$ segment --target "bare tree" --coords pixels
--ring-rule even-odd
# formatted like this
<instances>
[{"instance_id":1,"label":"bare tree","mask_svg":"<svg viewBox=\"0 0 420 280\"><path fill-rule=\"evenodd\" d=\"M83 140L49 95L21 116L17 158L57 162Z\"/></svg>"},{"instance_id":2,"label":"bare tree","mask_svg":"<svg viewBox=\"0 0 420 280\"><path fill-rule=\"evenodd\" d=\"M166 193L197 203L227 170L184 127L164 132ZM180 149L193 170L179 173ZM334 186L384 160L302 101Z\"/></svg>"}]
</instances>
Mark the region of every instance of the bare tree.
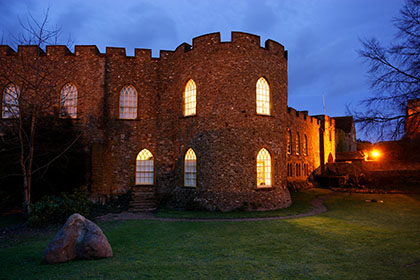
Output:
<instances>
[{"instance_id":1,"label":"bare tree","mask_svg":"<svg viewBox=\"0 0 420 280\"><path fill-rule=\"evenodd\" d=\"M17 45L26 45L21 47L20 54L12 58L6 57L0 57L0 79L5 89L2 98L2 130L14 130L18 137L18 143L20 151L20 164L22 172L25 214L30 215L31 194L32 180L34 173L41 171L66 151L78 138L74 140L50 161L43 166L34 166L34 153L36 149L36 135L42 118L52 113L58 102L56 97L57 87L56 80L62 73L52 58L46 58L45 53L41 50L47 44L55 44L60 33L60 29L55 28L49 29L48 22L48 9L40 22L29 13L25 22L20 22L24 32L20 35L12 37ZM48 63L44 62L48 59Z\"/></svg>"},{"instance_id":2,"label":"bare tree","mask_svg":"<svg viewBox=\"0 0 420 280\"><path fill-rule=\"evenodd\" d=\"M362 101L358 110L349 110L355 116L355 120L363 130L371 132L383 138L390 137L394 139L401 137L404 133L404 127L409 117L418 119L418 109L412 107L414 114L407 115L407 111L409 104L408 100L418 99L420 96L420 0L407 0L400 11L399 17L394 20L394 25L397 29L397 32L394 43L387 47L383 47L378 40L374 38L362 41L363 48L358 51L360 56L369 64L369 72L372 82L371 87L374 91L374 95Z\"/></svg>"}]
</instances>

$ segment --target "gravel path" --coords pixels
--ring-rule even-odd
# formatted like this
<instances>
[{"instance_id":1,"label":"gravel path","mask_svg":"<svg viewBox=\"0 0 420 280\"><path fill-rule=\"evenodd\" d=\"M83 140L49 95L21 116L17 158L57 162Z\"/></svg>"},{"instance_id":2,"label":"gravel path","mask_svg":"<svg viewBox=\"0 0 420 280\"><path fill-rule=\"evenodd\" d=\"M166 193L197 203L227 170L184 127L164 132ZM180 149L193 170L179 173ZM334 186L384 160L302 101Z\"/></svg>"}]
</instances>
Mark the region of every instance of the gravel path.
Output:
<instances>
[{"instance_id":1,"label":"gravel path","mask_svg":"<svg viewBox=\"0 0 420 280\"><path fill-rule=\"evenodd\" d=\"M325 199L332 194L327 194L314 199L311 201L312 209L308 212L296 215L273 217L245 218L221 218L213 219L209 218L205 219L201 218L165 218L157 217L152 213L142 213L124 212L116 214L107 214L96 218L95 221L130 220L136 219L139 220L152 220L156 221L179 222L238 222L259 221L278 220L289 219L293 219L317 215L323 213L327 211L327 207L323 203Z\"/></svg>"}]
</instances>

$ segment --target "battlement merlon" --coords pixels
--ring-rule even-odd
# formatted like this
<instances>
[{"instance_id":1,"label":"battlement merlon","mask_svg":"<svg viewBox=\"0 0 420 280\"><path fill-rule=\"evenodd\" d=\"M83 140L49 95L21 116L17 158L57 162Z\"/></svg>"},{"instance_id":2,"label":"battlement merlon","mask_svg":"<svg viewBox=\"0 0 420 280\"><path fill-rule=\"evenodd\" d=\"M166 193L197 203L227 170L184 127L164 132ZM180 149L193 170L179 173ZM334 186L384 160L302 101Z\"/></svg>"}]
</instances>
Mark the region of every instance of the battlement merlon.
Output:
<instances>
[{"instance_id":1,"label":"battlement merlon","mask_svg":"<svg viewBox=\"0 0 420 280\"><path fill-rule=\"evenodd\" d=\"M76 56L80 56L99 55L97 56L101 55L96 45L76 45L75 48L75 52Z\"/></svg>"},{"instance_id":2,"label":"battlement merlon","mask_svg":"<svg viewBox=\"0 0 420 280\"><path fill-rule=\"evenodd\" d=\"M63 45L48 45L47 47L46 45L46 50L47 56L54 56L58 57L61 56L65 56L74 55L68 48L67 46Z\"/></svg>"},{"instance_id":3,"label":"battlement merlon","mask_svg":"<svg viewBox=\"0 0 420 280\"><path fill-rule=\"evenodd\" d=\"M0 45L0 56L11 56L16 55L16 53L10 46L6 45Z\"/></svg>"},{"instance_id":4,"label":"battlement merlon","mask_svg":"<svg viewBox=\"0 0 420 280\"><path fill-rule=\"evenodd\" d=\"M288 107L287 114L288 112L289 118L295 118L308 123L314 123L314 119L315 120L317 125L321 124L320 123L320 121L317 117L308 115L308 111L298 111L295 109L291 107Z\"/></svg>"},{"instance_id":5,"label":"battlement merlon","mask_svg":"<svg viewBox=\"0 0 420 280\"><path fill-rule=\"evenodd\" d=\"M192 39L192 48L195 49L206 48L219 43L221 42L220 35L219 31L215 33L212 33L199 36Z\"/></svg>"},{"instance_id":6,"label":"battlement merlon","mask_svg":"<svg viewBox=\"0 0 420 280\"><path fill-rule=\"evenodd\" d=\"M18 48L18 56L31 56L35 57L39 55L45 55L45 53L39 46L35 45L19 45Z\"/></svg>"}]
</instances>

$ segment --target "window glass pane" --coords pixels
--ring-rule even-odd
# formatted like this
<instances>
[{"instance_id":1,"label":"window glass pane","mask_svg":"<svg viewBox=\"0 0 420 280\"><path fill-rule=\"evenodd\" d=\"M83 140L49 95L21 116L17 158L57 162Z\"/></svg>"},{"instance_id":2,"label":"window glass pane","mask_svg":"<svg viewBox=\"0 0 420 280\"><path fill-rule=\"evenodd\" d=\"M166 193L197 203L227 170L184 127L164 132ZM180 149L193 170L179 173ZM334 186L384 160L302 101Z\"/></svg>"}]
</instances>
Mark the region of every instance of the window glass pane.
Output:
<instances>
[{"instance_id":1,"label":"window glass pane","mask_svg":"<svg viewBox=\"0 0 420 280\"><path fill-rule=\"evenodd\" d=\"M19 116L19 98L20 92L19 88L15 85L11 83L5 88L3 96L2 109L2 117L5 118L18 118Z\"/></svg>"},{"instance_id":2,"label":"window glass pane","mask_svg":"<svg viewBox=\"0 0 420 280\"><path fill-rule=\"evenodd\" d=\"M267 80L262 77L257 81L256 88L256 99L257 113L260 114L266 115L270 115L270 90Z\"/></svg>"},{"instance_id":3,"label":"window glass pane","mask_svg":"<svg viewBox=\"0 0 420 280\"><path fill-rule=\"evenodd\" d=\"M196 87L195 82L191 79L190 79L185 87L184 94L184 116L188 116L195 115L196 113Z\"/></svg>"},{"instance_id":4,"label":"window glass pane","mask_svg":"<svg viewBox=\"0 0 420 280\"><path fill-rule=\"evenodd\" d=\"M126 86L121 90L120 97L120 118L123 119L136 119L137 117L137 93L136 89L132 86Z\"/></svg>"},{"instance_id":5,"label":"window glass pane","mask_svg":"<svg viewBox=\"0 0 420 280\"><path fill-rule=\"evenodd\" d=\"M184 164L184 185L187 186L192 187L196 187L196 178L197 174L196 161L196 155L194 151L190 148L186 153L185 155Z\"/></svg>"},{"instance_id":6,"label":"window glass pane","mask_svg":"<svg viewBox=\"0 0 420 280\"><path fill-rule=\"evenodd\" d=\"M69 83L67 83L62 89L60 95L60 115L61 117L65 117L76 118L77 116L77 93L78 95L77 89L73 84Z\"/></svg>"},{"instance_id":7,"label":"window glass pane","mask_svg":"<svg viewBox=\"0 0 420 280\"><path fill-rule=\"evenodd\" d=\"M271 186L271 157L268 151L264 148L262 148L259 152L257 156L257 186Z\"/></svg>"},{"instance_id":8,"label":"window glass pane","mask_svg":"<svg viewBox=\"0 0 420 280\"><path fill-rule=\"evenodd\" d=\"M153 156L149 150L145 149L144 149L137 155L136 164L136 184L140 185L143 184L153 184L154 172L153 168L154 164Z\"/></svg>"}]
</instances>

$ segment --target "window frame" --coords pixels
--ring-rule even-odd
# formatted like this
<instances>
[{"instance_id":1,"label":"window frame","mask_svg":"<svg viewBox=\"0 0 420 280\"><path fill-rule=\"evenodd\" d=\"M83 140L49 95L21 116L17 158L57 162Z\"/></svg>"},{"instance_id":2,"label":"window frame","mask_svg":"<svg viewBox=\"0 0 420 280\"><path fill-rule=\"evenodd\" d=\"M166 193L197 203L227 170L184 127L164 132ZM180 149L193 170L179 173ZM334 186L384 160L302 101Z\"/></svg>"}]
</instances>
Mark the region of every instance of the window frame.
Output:
<instances>
[{"instance_id":1,"label":"window frame","mask_svg":"<svg viewBox=\"0 0 420 280\"><path fill-rule=\"evenodd\" d=\"M2 99L2 119L14 119L19 118L20 114L20 88L14 83L11 82L7 84L3 90ZM11 97L10 103L6 101L7 95ZM7 89L10 89L13 88L13 92L11 92Z\"/></svg>"},{"instance_id":2,"label":"window frame","mask_svg":"<svg viewBox=\"0 0 420 280\"><path fill-rule=\"evenodd\" d=\"M139 95L137 90L136 87L131 84L126 84L128 85L123 86L120 91L119 94L118 107L119 105L119 119L124 120L136 120L138 117L138 99ZM132 115L129 109L128 112L124 112L123 108L130 109L134 108L134 116L130 116ZM135 97L133 99L132 95L123 95L123 92L134 92ZM132 100L135 100L134 105L131 104ZM126 105L128 106L122 106L124 105L122 104ZM123 102L123 101L127 101L128 102ZM132 89L132 91L130 90L128 89Z\"/></svg>"},{"instance_id":3,"label":"window frame","mask_svg":"<svg viewBox=\"0 0 420 280\"><path fill-rule=\"evenodd\" d=\"M264 147L263 147L259 149L257 154L255 158L256 160L255 164L256 170L256 186L258 189L267 188L272 188L273 186L273 159L272 155L268 149ZM268 169L265 164L268 160L266 157L259 158L260 154L263 156L263 152L269 156L269 163ZM264 184L259 184L260 173L264 174ZM261 161L262 163L263 161L263 172L259 171ZM267 175L268 174L269 175L267 180ZM269 184L267 184L267 181L268 181Z\"/></svg>"},{"instance_id":4,"label":"window frame","mask_svg":"<svg viewBox=\"0 0 420 280\"><path fill-rule=\"evenodd\" d=\"M155 163L153 154L148 148L144 148L137 154L136 158L135 173L135 185L154 185L155 183ZM139 158L143 152L147 154L148 152L151 156L151 159L143 159ZM150 167L150 164L144 164L147 162L151 163L149 162L151 161L152 162L151 166L151 170L145 170L144 167L147 167L146 166ZM151 182L149 181L138 181L138 179L142 179L143 178L151 178ZM138 174L146 174L145 176L140 176L139 178ZM139 169L139 167L143 167L143 168L144 169ZM147 174L151 175L152 176L147 176Z\"/></svg>"},{"instance_id":5,"label":"window frame","mask_svg":"<svg viewBox=\"0 0 420 280\"><path fill-rule=\"evenodd\" d=\"M78 89L76 85L72 82L66 82L61 88L60 92L59 107L60 108L59 112L59 116L60 118L64 118L77 119L78 117ZM73 90L68 90L65 92L66 88L75 89ZM69 95L64 96L64 93L68 94L69 93L71 94ZM73 97L73 93L75 94L75 98ZM70 102L70 104L66 104L66 102ZM69 108L73 108L70 111Z\"/></svg>"},{"instance_id":6,"label":"window frame","mask_svg":"<svg viewBox=\"0 0 420 280\"><path fill-rule=\"evenodd\" d=\"M197 188L198 177L197 166L197 155L192 147L188 148L184 155L184 166L183 171L184 174L183 179L184 183L183 185L184 187L193 188ZM195 157L192 160L191 158L187 159L191 154ZM194 164L187 164L187 160L191 162L194 162ZM187 171L187 167L188 168L191 167L192 169ZM191 178L187 181L187 177Z\"/></svg>"},{"instance_id":7,"label":"window frame","mask_svg":"<svg viewBox=\"0 0 420 280\"><path fill-rule=\"evenodd\" d=\"M292 154L292 133L291 129L288 129L288 133L287 138L288 136L287 143L287 152L288 154Z\"/></svg>"},{"instance_id":8,"label":"window frame","mask_svg":"<svg viewBox=\"0 0 420 280\"><path fill-rule=\"evenodd\" d=\"M182 109L184 118L185 117L189 117L196 116L197 114L197 85L195 81L191 78L185 83L183 90L183 97L182 101L183 107ZM192 84L191 88L188 86ZM186 105L191 105L192 106L188 106ZM187 95L187 93L191 93Z\"/></svg>"},{"instance_id":9,"label":"window frame","mask_svg":"<svg viewBox=\"0 0 420 280\"><path fill-rule=\"evenodd\" d=\"M271 116L272 114L272 96L270 83L269 83L267 78L263 76L259 77L255 85L256 89L255 91L256 95L255 99L256 105L256 114L258 115L267 116ZM264 102L268 103L268 106L260 106L259 103L263 103L264 105ZM261 86L261 83L263 83L263 86ZM266 109L269 112L265 112ZM268 101L266 100L268 97ZM268 95L267 93L268 90Z\"/></svg>"}]
</instances>

